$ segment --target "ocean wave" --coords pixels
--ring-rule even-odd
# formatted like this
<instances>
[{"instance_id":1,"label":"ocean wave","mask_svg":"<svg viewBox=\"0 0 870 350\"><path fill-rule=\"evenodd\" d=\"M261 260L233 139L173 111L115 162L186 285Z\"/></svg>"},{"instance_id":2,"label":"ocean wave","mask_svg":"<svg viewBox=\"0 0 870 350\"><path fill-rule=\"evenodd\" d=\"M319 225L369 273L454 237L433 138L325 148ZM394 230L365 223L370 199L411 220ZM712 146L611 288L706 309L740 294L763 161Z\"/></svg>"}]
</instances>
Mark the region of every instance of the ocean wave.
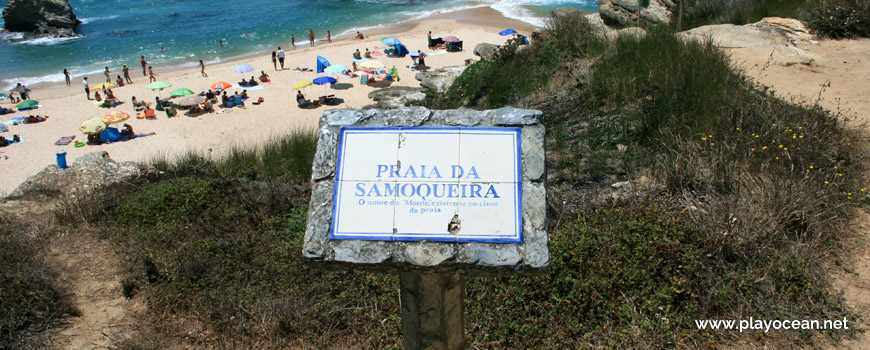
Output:
<instances>
[{"instance_id":1,"label":"ocean wave","mask_svg":"<svg viewBox=\"0 0 870 350\"><path fill-rule=\"evenodd\" d=\"M357 31L363 32L367 30L380 29L410 22L424 19L436 15L455 12L477 8L486 7L490 5L466 5L447 8L424 11L407 11L397 12L395 15L404 19L398 22L376 25L358 27L349 29L339 33L335 36L341 36L354 34L355 35ZM359 1L366 1L364 0L356 0Z\"/></svg>"},{"instance_id":2,"label":"ocean wave","mask_svg":"<svg viewBox=\"0 0 870 350\"><path fill-rule=\"evenodd\" d=\"M21 41L17 41L16 44L33 45L39 45L48 46L60 44L67 42L81 39L84 36L78 35L73 37L60 37L48 36L42 37L26 40Z\"/></svg>"},{"instance_id":3,"label":"ocean wave","mask_svg":"<svg viewBox=\"0 0 870 350\"><path fill-rule=\"evenodd\" d=\"M19 40L23 39L24 35L24 33L20 32L7 32L3 31L5 32L0 33L0 41L4 42L9 41Z\"/></svg>"},{"instance_id":4,"label":"ocean wave","mask_svg":"<svg viewBox=\"0 0 870 350\"><path fill-rule=\"evenodd\" d=\"M543 27L546 23L546 18L539 16L527 7L539 7L565 4L570 2L563 0L498 0L492 2L491 8L499 12L505 17L522 21L533 25L537 27ZM595 3L595 0L582 0L576 2L583 3Z\"/></svg>"},{"instance_id":5,"label":"ocean wave","mask_svg":"<svg viewBox=\"0 0 870 350\"><path fill-rule=\"evenodd\" d=\"M31 86L41 83L56 83L63 82L65 79L62 71L58 73L39 76L34 76L20 77L0 80L0 91L7 91L19 83L24 85ZM84 71L84 68L76 67L69 70L72 79L75 80L85 76L89 76L102 75L103 69L97 69Z\"/></svg>"},{"instance_id":6,"label":"ocean wave","mask_svg":"<svg viewBox=\"0 0 870 350\"><path fill-rule=\"evenodd\" d=\"M99 17L95 17L79 18L79 19L82 23L80 24L85 24L90 23L95 21L113 19L114 19L120 16L118 15L111 15L113 16Z\"/></svg>"}]
</instances>

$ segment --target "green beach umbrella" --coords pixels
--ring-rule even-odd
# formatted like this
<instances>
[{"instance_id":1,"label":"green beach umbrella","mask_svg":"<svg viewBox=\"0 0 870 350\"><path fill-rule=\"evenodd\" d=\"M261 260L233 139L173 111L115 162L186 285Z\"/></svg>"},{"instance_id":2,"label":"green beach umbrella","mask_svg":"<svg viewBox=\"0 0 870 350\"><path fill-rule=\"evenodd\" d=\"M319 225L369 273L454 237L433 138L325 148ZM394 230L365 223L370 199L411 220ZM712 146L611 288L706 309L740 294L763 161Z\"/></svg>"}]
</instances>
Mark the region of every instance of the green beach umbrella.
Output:
<instances>
[{"instance_id":1,"label":"green beach umbrella","mask_svg":"<svg viewBox=\"0 0 870 350\"><path fill-rule=\"evenodd\" d=\"M160 81L155 81L155 82L148 85L147 86L148 89L155 90L161 90L166 88L171 87L171 84L166 82Z\"/></svg>"},{"instance_id":2,"label":"green beach umbrella","mask_svg":"<svg viewBox=\"0 0 870 350\"><path fill-rule=\"evenodd\" d=\"M34 107L38 105L38 101L34 100L25 100L16 104L16 108L21 109L26 109Z\"/></svg>"},{"instance_id":3,"label":"green beach umbrella","mask_svg":"<svg viewBox=\"0 0 870 350\"><path fill-rule=\"evenodd\" d=\"M195 92L189 89L185 88L178 88L180 89L173 90L171 93L171 95L178 96L185 96L195 94Z\"/></svg>"}]
</instances>

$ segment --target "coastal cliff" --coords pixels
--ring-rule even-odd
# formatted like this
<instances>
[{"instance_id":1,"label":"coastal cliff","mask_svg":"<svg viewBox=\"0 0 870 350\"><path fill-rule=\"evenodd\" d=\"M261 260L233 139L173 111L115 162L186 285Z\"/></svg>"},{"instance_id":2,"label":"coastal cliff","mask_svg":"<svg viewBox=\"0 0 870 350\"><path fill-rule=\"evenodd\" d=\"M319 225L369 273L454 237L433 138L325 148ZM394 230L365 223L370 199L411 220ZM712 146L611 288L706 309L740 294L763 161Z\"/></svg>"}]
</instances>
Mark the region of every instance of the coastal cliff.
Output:
<instances>
[{"instance_id":1,"label":"coastal cliff","mask_svg":"<svg viewBox=\"0 0 870 350\"><path fill-rule=\"evenodd\" d=\"M75 31L80 23L67 0L10 0L4 8L2 14L5 22L4 27L7 31L31 33L39 36L44 35L50 35L58 37L69 37L76 36Z\"/></svg>"}]
</instances>

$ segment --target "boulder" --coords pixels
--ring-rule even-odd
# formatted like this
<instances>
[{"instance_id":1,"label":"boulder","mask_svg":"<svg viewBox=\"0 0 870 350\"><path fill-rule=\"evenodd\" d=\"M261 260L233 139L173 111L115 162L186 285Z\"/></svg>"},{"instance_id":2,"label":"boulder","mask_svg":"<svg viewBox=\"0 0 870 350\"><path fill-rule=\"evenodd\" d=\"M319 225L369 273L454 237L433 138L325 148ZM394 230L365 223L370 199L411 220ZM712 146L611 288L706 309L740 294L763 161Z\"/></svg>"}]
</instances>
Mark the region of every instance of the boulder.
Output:
<instances>
[{"instance_id":1,"label":"boulder","mask_svg":"<svg viewBox=\"0 0 870 350\"><path fill-rule=\"evenodd\" d=\"M605 24L609 26L618 28L636 25L638 20L638 9L636 0L602 0L599 4L599 15ZM640 16L644 21L648 21L654 23L669 23L675 4L672 0L650 0L650 7L640 10Z\"/></svg>"},{"instance_id":2,"label":"boulder","mask_svg":"<svg viewBox=\"0 0 870 350\"><path fill-rule=\"evenodd\" d=\"M86 193L101 187L129 181L138 177L153 175L160 173L156 168L133 162L117 162L111 159L106 151L91 152L76 159L70 167L63 169L55 165L50 165L35 175L31 176L11 193L10 197L22 197L33 194L46 193L55 193L76 195Z\"/></svg>"},{"instance_id":3,"label":"boulder","mask_svg":"<svg viewBox=\"0 0 870 350\"><path fill-rule=\"evenodd\" d=\"M465 70L466 66L446 66L429 71L417 73L415 78L421 82L420 85L424 88L436 91L436 92L443 93L447 91L457 77Z\"/></svg>"},{"instance_id":4,"label":"boulder","mask_svg":"<svg viewBox=\"0 0 870 350\"><path fill-rule=\"evenodd\" d=\"M68 0L9 0L2 13L5 22L4 27L7 31L22 32L61 37L76 36L75 31L80 23L73 12Z\"/></svg>"},{"instance_id":5,"label":"boulder","mask_svg":"<svg viewBox=\"0 0 870 350\"><path fill-rule=\"evenodd\" d=\"M552 12L552 16L554 20L558 20L563 18L576 17L581 17L593 14L588 12L577 9L560 7L553 10Z\"/></svg>"},{"instance_id":6,"label":"boulder","mask_svg":"<svg viewBox=\"0 0 870 350\"><path fill-rule=\"evenodd\" d=\"M372 108L391 109L405 107L408 102L419 101L423 101L426 96L423 88L418 87L396 86L376 90L369 93L368 97L377 102L376 104L365 107Z\"/></svg>"},{"instance_id":7,"label":"boulder","mask_svg":"<svg viewBox=\"0 0 870 350\"><path fill-rule=\"evenodd\" d=\"M473 53L478 56L485 60L494 58L499 50L499 45L488 43L480 43L475 46Z\"/></svg>"},{"instance_id":8,"label":"boulder","mask_svg":"<svg viewBox=\"0 0 870 350\"><path fill-rule=\"evenodd\" d=\"M804 41L812 42L815 37L808 33L802 23L798 20L781 18L765 18L758 22L744 25L723 24L703 26L679 33L680 37L701 41L711 40L716 46L753 51L760 57L770 56L769 61L773 63L786 65L795 64L808 64L818 60L817 56L796 46L795 42Z\"/></svg>"}]
</instances>

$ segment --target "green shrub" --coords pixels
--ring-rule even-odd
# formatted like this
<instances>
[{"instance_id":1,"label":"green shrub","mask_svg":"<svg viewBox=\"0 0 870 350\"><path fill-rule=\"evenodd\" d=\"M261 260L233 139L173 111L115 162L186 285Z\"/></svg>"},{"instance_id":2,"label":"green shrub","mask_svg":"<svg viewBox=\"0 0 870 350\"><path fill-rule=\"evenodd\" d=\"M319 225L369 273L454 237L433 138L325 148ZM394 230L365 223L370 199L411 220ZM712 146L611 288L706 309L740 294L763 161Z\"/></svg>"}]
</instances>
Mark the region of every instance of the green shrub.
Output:
<instances>
[{"instance_id":1,"label":"green shrub","mask_svg":"<svg viewBox=\"0 0 870 350\"><path fill-rule=\"evenodd\" d=\"M811 8L805 16L805 21L808 27L821 36L837 39L863 37L870 37L870 2L863 0L818 0L816 4Z\"/></svg>"},{"instance_id":2,"label":"green shrub","mask_svg":"<svg viewBox=\"0 0 870 350\"><path fill-rule=\"evenodd\" d=\"M705 25L720 24L727 23L741 25L757 22L765 17L775 17L798 18L811 0L718 0L690 1L682 0L685 7L683 11L682 30L686 30ZM678 23L676 15L670 23L674 24ZM680 12L675 9L675 14Z\"/></svg>"}]
</instances>

